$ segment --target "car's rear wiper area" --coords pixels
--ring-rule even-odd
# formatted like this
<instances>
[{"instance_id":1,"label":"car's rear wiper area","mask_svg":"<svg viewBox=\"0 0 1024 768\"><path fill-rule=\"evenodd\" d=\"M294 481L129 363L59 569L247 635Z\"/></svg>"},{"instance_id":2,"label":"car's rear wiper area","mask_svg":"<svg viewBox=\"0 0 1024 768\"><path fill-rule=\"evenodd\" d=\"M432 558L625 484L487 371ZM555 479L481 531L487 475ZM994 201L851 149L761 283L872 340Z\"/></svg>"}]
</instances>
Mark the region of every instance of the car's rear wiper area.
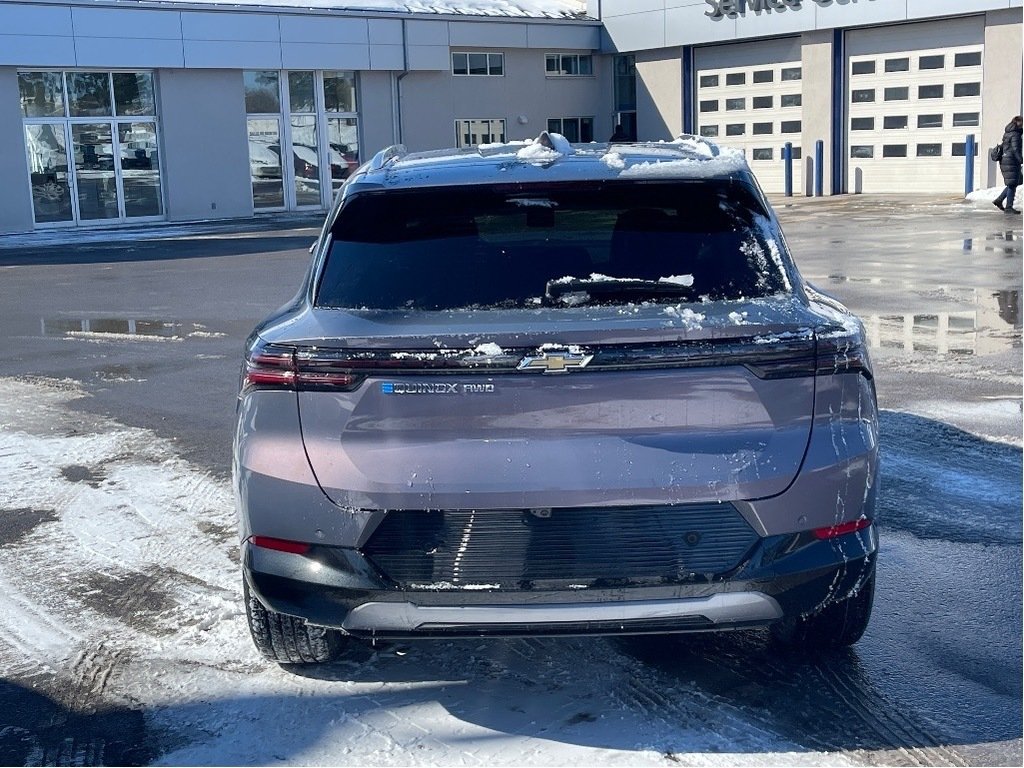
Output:
<instances>
[{"instance_id":1,"label":"car's rear wiper area","mask_svg":"<svg viewBox=\"0 0 1024 768\"><path fill-rule=\"evenodd\" d=\"M561 278L546 282L544 303L549 306L570 306L651 300L657 300L665 298L690 300L696 298L692 286L693 278L688 275L651 280L634 278L619 278L593 274L590 278Z\"/></svg>"}]
</instances>

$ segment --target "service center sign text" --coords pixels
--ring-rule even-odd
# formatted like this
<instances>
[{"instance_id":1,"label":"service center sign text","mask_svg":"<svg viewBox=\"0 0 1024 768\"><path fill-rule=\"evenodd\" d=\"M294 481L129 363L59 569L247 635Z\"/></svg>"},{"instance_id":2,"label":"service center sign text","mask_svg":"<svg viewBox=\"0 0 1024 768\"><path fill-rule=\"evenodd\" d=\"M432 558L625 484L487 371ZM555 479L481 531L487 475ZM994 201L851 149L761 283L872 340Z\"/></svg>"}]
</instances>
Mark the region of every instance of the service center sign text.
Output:
<instances>
[{"instance_id":1,"label":"service center sign text","mask_svg":"<svg viewBox=\"0 0 1024 768\"><path fill-rule=\"evenodd\" d=\"M781 11L788 8L796 10L801 8L803 0L705 0L706 4L711 7L704 14L714 20L727 16L734 18L740 15L744 15L748 10L756 14L764 12ZM836 2L842 4L850 4L858 0L812 0L823 8Z\"/></svg>"}]
</instances>

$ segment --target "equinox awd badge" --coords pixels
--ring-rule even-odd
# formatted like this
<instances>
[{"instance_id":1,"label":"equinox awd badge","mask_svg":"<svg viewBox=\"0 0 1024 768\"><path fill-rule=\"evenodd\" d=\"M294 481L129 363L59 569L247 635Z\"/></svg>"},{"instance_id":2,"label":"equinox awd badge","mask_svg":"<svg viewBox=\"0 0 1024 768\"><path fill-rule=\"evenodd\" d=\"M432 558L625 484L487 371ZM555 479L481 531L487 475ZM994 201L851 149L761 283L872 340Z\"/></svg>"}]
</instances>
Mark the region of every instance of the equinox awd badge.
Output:
<instances>
[{"instance_id":1,"label":"equinox awd badge","mask_svg":"<svg viewBox=\"0 0 1024 768\"><path fill-rule=\"evenodd\" d=\"M592 360L593 355L583 353L578 348L558 349L546 349L542 347L537 355L525 356L516 368L520 371L541 371L546 374L559 374L583 368Z\"/></svg>"}]
</instances>

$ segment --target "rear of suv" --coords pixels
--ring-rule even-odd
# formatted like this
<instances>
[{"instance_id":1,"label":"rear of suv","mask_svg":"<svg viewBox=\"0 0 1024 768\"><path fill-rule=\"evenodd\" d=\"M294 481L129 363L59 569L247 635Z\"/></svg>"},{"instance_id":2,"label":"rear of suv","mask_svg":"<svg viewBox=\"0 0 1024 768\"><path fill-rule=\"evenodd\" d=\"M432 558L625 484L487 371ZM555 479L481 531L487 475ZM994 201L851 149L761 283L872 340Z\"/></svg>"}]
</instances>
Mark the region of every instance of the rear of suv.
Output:
<instances>
[{"instance_id":1,"label":"rear of suv","mask_svg":"<svg viewBox=\"0 0 1024 768\"><path fill-rule=\"evenodd\" d=\"M876 398L862 326L842 305L803 282L775 217L740 153L692 136L671 143L571 145L555 133L533 141L418 154L391 147L351 176L328 216L298 296L259 325L248 340L239 396L234 464L248 621L255 644L266 657L286 664L336 660L355 639L692 632L768 626L777 642L798 647L838 647L856 642L867 627L873 600L877 533L872 525L878 464Z\"/></svg>"}]
</instances>

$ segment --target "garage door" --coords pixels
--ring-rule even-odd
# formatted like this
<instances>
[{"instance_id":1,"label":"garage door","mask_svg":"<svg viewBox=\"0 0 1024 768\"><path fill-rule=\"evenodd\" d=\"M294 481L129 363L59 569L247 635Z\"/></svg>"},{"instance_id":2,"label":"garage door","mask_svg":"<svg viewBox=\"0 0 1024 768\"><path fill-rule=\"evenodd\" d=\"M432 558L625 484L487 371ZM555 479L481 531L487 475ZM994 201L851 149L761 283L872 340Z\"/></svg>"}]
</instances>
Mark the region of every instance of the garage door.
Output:
<instances>
[{"instance_id":1,"label":"garage door","mask_svg":"<svg viewBox=\"0 0 1024 768\"><path fill-rule=\"evenodd\" d=\"M980 140L982 107L983 32L972 23L949 23L913 25L849 33L847 51L847 156L846 185L849 192L926 192L962 194L965 180L966 136L972 134ZM980 178L983 163L975 162L975 184Z\"/></svg>"},{"instance_id":2,"label":"garage door","mask_svg":"<svg viewBox=\"0 0 1024 768\"><path fill-rule=\"evenodd\" d=\"M696 125L699 134L713 139L723 145L741 148L763 189L771 194L784 192L784 169L782 150L786 142L792 142L794 155L793 174L794 189L801 188L802 168L802 68L798 44L762 48L759 56L747 46L745 51L739 46L721 46L705 51L698 50L695 58L696 80Z\"/></svg>"}]
</instances>

